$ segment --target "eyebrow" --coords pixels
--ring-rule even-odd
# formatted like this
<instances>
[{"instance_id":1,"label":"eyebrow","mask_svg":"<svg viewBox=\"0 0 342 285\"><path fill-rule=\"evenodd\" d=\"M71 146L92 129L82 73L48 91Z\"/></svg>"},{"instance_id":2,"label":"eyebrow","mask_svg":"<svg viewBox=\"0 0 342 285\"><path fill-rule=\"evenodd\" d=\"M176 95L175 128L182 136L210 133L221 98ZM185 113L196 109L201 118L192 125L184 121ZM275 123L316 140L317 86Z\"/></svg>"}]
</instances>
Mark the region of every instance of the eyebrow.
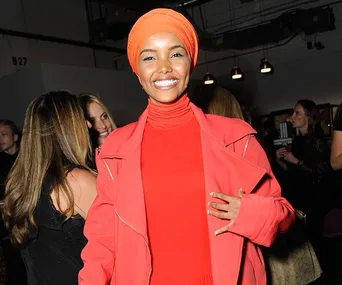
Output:
<instances>
[{"instance_id":1,"label":"eyebrow","mask_svg":"<svg viewBox=\"0 0 342 285\"><path fill-rule=\"evenodd\" d=\"M104 112L99 116L97 117L102 117L104 115L108 113L106 111ZM91 119L97 118L95 117L97 116L93 117L88 117Z\"/></svg>"},{"instance_id":2,"label":"eyebrow","mask_svg":"<svg viewBox=\"0 0 342 285\"><path fill-rule=\"evenodd\" d=\"M181 48L185 50L186 52L186 50L183 46L179 45L173 45L175 46L171 46L169 49L169 51L179 48ZM140 55L145 52L157 52L157 50L153 49L144 49L140 52L139 56Z\"/></svg>"}]
</instances>

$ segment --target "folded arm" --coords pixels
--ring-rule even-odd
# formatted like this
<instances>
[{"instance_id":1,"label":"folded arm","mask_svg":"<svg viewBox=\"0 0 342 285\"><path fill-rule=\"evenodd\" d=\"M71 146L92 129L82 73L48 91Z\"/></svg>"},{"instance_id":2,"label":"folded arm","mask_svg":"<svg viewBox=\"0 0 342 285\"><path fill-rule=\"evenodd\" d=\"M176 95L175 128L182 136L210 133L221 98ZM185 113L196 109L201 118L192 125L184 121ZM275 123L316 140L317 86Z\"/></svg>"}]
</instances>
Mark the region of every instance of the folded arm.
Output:
<instances>
[{"instance_id":1,"label":"folded arm","mask_svg":"<svg viewBox=\"0 0 342 285\"><path fill-rule=\"evenodd\" d=\"M295 214L294 210L288 201L281 196L281 189L271 170L267 157L257 140L253 136L250 140L245 159L267 170L267 173L251 194L244 194L241 200L241 206L237 217L232 225L229 229L229 231L245 237L249 239L253 242L265 246L270 246L279 233L285 232L289 229L294 220Z\"/></svg>"}]
</instances>

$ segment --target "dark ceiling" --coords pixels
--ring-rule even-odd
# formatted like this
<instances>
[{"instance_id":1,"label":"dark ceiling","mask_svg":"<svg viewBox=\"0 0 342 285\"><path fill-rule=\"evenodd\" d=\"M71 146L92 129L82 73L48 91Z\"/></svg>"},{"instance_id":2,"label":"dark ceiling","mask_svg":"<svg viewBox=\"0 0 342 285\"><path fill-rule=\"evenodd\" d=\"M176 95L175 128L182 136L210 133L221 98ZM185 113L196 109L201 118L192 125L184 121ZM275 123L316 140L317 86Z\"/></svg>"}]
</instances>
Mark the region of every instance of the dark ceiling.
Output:
<instances>
[{"instance_id":1,"label":"dark ceiling","mask_svg":"<svg viewBox=\"0 0 342 285\"><path fill-rule=\"evenodd\" d=\"M118 7L123 7L132 11L138 11L143 13L154 8L162 7L175 8L185 7L187 8L195 6L201 5L207 2L214 1L212 0L139 0L89 0L92 2L98 2L107 3L111 5L114 5ZM246 0L250 2L255 0Z\"/></svg>"},{"instance_id":2,"label":"dark ceiling","mask_svg":"<svg viewBox=\"0 0 342 285\"><path fill-rule=\"evenodd\" d=\"M299 33L303 33L308 35L335 29L335 21L333 9L325 6L304 10L305 9L292 10L291 13L285 13L264 23L253 26L237 31L230 30L222 33L212 34L203 31L201 23L196 23L187 10L187 8L197 6L215 0L166 0L162 1L152 0L88 0L93 4L97 3L104 6L107 14L93 21L90 9L89 25L94 43L98 43L110 40L117 41L126 38L133 24L138 17L149 10L158 7L167 7L175 9L184 14L194 25L199 35L200 39L201 49L210 51L214 51L230 49L237 49L242 50L269 44L275 44L292 37ZM238 0L242 3L252 2L254 0ZM230 11L227 11L228 16Z\"/></svg>"}]
</instances>

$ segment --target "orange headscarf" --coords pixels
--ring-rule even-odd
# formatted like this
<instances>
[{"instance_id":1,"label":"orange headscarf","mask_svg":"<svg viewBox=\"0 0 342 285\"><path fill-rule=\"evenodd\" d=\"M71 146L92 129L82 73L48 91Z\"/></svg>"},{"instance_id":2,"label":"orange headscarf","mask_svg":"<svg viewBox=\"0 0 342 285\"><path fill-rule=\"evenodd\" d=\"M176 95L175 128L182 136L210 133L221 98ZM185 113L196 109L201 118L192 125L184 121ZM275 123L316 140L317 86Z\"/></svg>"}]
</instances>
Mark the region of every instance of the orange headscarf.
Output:
<instances>
[{"instance_id":1,"label":"orange headscarf","mask_svg":"<svg viewBox=\"0 0 342 285\"><path fill-rule=\"evenodd\" d=\"M139 51L144 41L153 34L160 32L169 32L174 34L181 40L185 47L191 60L191 69L192 71L197 62L198 52L198 36L192 24L181 14L171 9L161 8L155 9L148 12L139 18L134 25L131 30L128 37L127 50L128 59L134 73L138 74L138 61Z\"/></svg>"}]
</instances>

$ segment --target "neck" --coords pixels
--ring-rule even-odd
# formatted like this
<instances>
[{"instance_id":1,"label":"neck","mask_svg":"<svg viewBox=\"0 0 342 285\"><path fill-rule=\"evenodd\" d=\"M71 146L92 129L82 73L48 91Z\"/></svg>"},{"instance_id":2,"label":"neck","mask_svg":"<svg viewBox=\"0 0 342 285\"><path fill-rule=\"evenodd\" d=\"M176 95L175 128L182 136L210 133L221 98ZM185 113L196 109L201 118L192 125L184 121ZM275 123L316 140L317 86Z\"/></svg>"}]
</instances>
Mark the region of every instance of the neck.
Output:
<instances>
[{"instance_id":1,"label":"neck","mask_svg":"<svg viewBox=\"0 0 342 285\"><path fill-rule=\"evenodd\" d=\"M156 128L167 129L174 128L181 125L186 123L194 116L190 106L190 101L186 94L181 97L175 102L171 104L165 105L157 105L150 100L147 107L148 113L147 122L152 126Z\"/></svg>"},{"instance_id":2,"label":"neck","mask_svg":"<svg viewBox=\"0 0 342 285\"><path fill-rule=\"evenodd\" d=\"M11 155L15 154L17 152L17 148L16 145L13 145L13 146L5 150L4 152Z\"/></svg>"},{"instance_id":3,"label":"neck","mask_svg":"<svg viewBox=\"0 0 342 285\"><path fill-rule=\"evenodd\" d=\"M298 129L300 134L303 136L307 134L308 132L308 127L306 126Z\"/></svg>"}]
</instances>

